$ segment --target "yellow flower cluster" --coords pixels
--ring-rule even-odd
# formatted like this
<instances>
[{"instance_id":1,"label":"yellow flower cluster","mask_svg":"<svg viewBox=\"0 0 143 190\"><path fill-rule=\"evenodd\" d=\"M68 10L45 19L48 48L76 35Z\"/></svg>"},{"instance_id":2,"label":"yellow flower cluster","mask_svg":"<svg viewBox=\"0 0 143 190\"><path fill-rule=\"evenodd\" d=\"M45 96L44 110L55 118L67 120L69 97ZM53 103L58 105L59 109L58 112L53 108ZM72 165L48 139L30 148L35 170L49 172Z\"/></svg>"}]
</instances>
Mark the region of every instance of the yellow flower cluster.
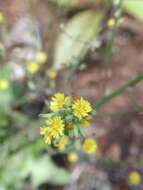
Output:
<instances>
[{"instance_id":1,"label":"yellow flower cluster","mask_svg":"<svg viewBox=\"0 0 143 190\"><path fill-rule=\"evenodd\" d=\"M81 135L81 131L84 129L80 127L83 125L86 126L90 125L88 120L89 120L92 110L93 110L90 103L82 97L78 99L77 97L73 96L66 96L62 93L57 93L51 98L50 107L51 112L47 114L40 114L45 117L46 117L45 124L41 129L40 127L40 134L44 136L44 140L46 144L52 145L51 144L58 148L62 151L70 142L70 137L74 138L73 137ZM96 145L89 141L88 143L85 143L85 149L92 153L96 149ZM93 147L87 147L91 145Z\"/></svg>"}]
</instances>

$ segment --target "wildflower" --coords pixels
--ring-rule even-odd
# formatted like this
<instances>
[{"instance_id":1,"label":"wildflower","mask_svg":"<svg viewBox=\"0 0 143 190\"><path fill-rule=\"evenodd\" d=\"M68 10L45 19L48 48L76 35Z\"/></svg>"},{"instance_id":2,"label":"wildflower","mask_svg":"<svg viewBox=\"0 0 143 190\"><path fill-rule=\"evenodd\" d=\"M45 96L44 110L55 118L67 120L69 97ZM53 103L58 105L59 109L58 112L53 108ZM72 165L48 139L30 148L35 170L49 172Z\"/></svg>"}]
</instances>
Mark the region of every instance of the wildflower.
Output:
<instances>
[{"instance_id":1,"label":"wildflower","mask_svg":"<svg viewBox=\"0 0 143 190\"><path fill-rule=\"evenodd\" d=\"M46 123L49 127L48 128L48 132L50 136L54 138L58 138L63 135L64 129L64 123L61 117L59 116L54 116L56 117L49 118L46 122Z\"/></svg>"},{"instance_id":2,"label":"wildflower","mask_svg":"<svg viewBox=\"0 0 143 190\"><path fill-rule=\"evenodd\" d=\"M40 134L44 136L44 139L45 143L50 145L51 143L51 139L52 141L51 135L50 137L48 130L49 132L48 127L41 127L40 130Z\"/></svg>"},{"instance_id":3,"label":"wildflower","mask_svg":"<svg viewBox=\"0 0 143 190\"><path fill-rule=\"evenodd\" d=\"M48 69L46 73L49 78L49 79L54 80L55 80L57 76L57 73L54 69L50 68L52 69Z\"/></svg>"},{"instance_id":4,"label":"wildflower","mask_svg":"<svg viewBox=\"0 0 143 190\"><path fill-rule=\"evenodd\" d=\"M45 63L47 60L47 54L45 52L41 51L36 54L36 59L35 57L36 62L40 63L41 64Z\"/></svg>"},{"instance_id":5,"label":"wildflower","mask_svg":"<svg viewBox=\"0 0 143 190\"><path fill-rule=\"evenodd\" d=\"M44 139L45 143L50 145L52 141L52 140L60 138L63 134L64 130L64 125L63 121L60 116L57 116L50 118L46 121L46 125L48 126L40 128L40 134L44 136Z\"/></svg>"},{"instance_id":6,"label":"wildflower","mask_svg":"<svg viewBox=\"0 0 143 190\"><path fill-rule=\"evenodd\" d=\"M39 68L39 67L38 63L33 61L33 62L28 63L27 67L27 71L32 74L34 74L38 72Z\"/></svg>"},{"instance_id":7,"label":"wildflower","mask_svg":"<svg viewBox=\"0 0 143 190\"><path fill-rule=\"evenodd\" d=\"M0 79L0 89L1 91L6 90L8 89L9 85L9 84L8 80L2 79Z\"/></svg>"},{"instance_id":8,"label":"wildflower","mask_svg":"<svg viewBox=\"0 0 143 190\"><path fill-rule=\"evenodd\" d=\"M112 27L113 29L116 23L116 20L114 18L110 18L107 23L108 28L112 29Z\"/></svg>"},{"instance_id":9,"label":"wildflower","mask_svg":"<svg viewBox=\"0 0 143 190\"><path fill-rule=\"evenodd\" d=\"M92 108L90 103L89 102L85 100L81 97L81 98L75 101L72 107L74 115L80 119L81 119L86 116L88 116L88 113L91 112Z\"/></svg>"},{"instance_id":10,"label":"wildflower","mask_svg":"<svg viewBox=\"0 0 143 190\"><path fill-rule=\"evenodd\" d=\"M0 14L0 24L4 23L5 18L4 17L3 13L1 11Z\"/></svg>"},{"instance_id":11,"label":"wildflower","mask_svg":"<svg viewBox=\"0 0 143 190\"><path fill-rule=\"evenodd\" d=\"M56 93L52 99L51 103L50 104L50 109L54 112L58 111L63 108L66 100L66 98L63 93Z\"/></svg>"},{"instance_id":12,"label":"wildflower","mask_svg":"<svg viewBox=\"0 0 143 190\"><path fill-rule=\"evenodd\" d=\"M97 148L97 144L94 139L90 138L89 138L85 139L85 140L83 144L83 148L84 152L89 153L87 154L92 154L96 152Z\"/></svg>"},{"instance_id":13,"label":"wildflower","mask_svg":"<svg viewBox=\"0 0 143 190\"><path fill-rule=\"evenodd\" d=\"M68 161L73 163L76 162L77 162L78 158L78 156L75 152L72 152L68 153L67 157Z\"/></svg>"},{"instance_id":14,"label":"wildflower","mask_svg":"<svg viewBox=\"0 0 143 190\"><path fill-rule=\"evenodd\" d=\"M69 141L67 137L63 136L65 137L60 138L60 139L57 145L56 145L59 149L60 150L64 150Z\"/></svg>"},{"instance_id":15,"label":"wildflower","mask_svg":"<svg viewBox=\"0 0 143 190\"><path fill-rule=\"evenodd\" d=\"M141 177L139 173L140 172L134 171L130 173L128 177L128 183L131 185L139 185L141 182Z\"/></svg>"}]
</instances>

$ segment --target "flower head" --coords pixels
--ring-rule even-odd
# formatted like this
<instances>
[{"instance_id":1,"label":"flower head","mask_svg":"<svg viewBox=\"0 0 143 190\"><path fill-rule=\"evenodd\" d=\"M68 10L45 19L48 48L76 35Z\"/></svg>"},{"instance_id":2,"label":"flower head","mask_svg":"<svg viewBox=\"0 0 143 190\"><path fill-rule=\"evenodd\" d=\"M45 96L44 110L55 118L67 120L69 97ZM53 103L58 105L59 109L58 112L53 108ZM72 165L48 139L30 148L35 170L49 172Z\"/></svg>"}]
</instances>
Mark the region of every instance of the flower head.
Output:
<instances>
[{"instance_id":1,"label":"flower head","mask_svg":"<svg viewBox=\"0 0 143 190\"><path fill-rule=\"evenodd\" d=\"M52 69L48 69L46 73L49 78L49 79L53 80L56 79L57 75L57 73L54 69L50 68Z\"/></svg>"},{"instance_id":2,"label":"flower head","mask_svg":"<svg viewBox=\"0 0 143 190\"><path fill-rule=\"evenodd\" d=\"M51 103L50 104L50 109L54 112L58 111L63 108L66 100L66 98L63 93L56 93L52 99Z\"/></svg>"},{"instance_id":3,"label":"flower head","mask_svg":"<svg viewBox=\"0 0 143 190\"><path fill-rule=\"evenodd\" d=\"M64 150L69 141L70 140L66 137L65 136L61 137L59 141L56 145L57 146L59 150Z\"/></svg>"},{"instance_id":4,"label":"flower head","mask_svg":"<svg viewBox=\"0 0 143 190\"><path fill-rule=\"evenodd\" d=\"M52 140L57 139L58 139L62 136L63 136L64 129L64 125L63 121L60 116L55 116L51 118L49 118L46 122L46 127L40 128L40 134L44 136L45 143L50 144L51 144Z\"/></svg>"},{"instance_id":5,"label":"flower head","mask_svg":"<svg viewBox=\"0 0 143 190\"><path fill-rule=\"evenodd\" d=\"M139 173L140 172L134 171L130 173L128 177L128 183L131 185L139 185L141 182L141 177Z\"/></svg>"},{"instance_id":6,"label":"flower head","mask_svg":"<svg viewBox=\"0 0 143 190\"><path fill-rule=\"evenodd\" d=\"M51 118L49 118L46 122L47 126L50 126L48 128L48 132L50 136L54 138L58 138L63 135L64 129L64 123L61 117L59 116L55 116Z\"/></svg>"},{"instance_id":7,"label":"flower head","mask_svg":"<svg viewBox=\"0 0 143 190\"><path fill-rule=\"evenodd\" d=\"M39 67L38 63L33 61L33 62L28 63L27 67L27 71L32 74L34 74L38 72L39 68Z\"/></svg>"},{"instance_id":8,"label":"flower head","mask_svg":"<svg viewBox=\"0 0 143 190\"><path fill-rule=\"evenodd\" d=\"M113 29L116 23L116 20L114 18L110 18L107 23L108 28L112 29L112 27Z\"/></svg>"},{"instance_id":9,"label":"flower head","mask_svg":"<svg viewBox=\"0 0 143 190\"><path fill-rule=\"evenodd\" d=\"M74 115L80 119L84 118L84 117L88 116L88 113L91 112L92 108L90 103L89 102L85 100L81 97L80 99L76 100L72 106L73 111Z\"/></svg>"},{"instance_id":10,"label":"flower head","mask_svg":"<svg viewBox=\"0 0 143 190\"><path fill-rule=\"evenodd\" d=\"M85 139L85 140L83 144L83 148L84 152L89 153L87 154L92 154L96 152L97 148L97 144L94 139L90 138L89 138Z\"/></svg>"},{"instance_id":11,"label":"flower head","mask_svg":"<svg viewBox=\"0 0 143 190\"><path fill-rule=\"evenodd\" d=\"M74 163L75 161L76 163L78 159L78 155L74 152L69 152L67 157L68 161Z\"/></svg>"},{"instance_id":12,"label":"flower head","mask_svg":"<svg viewBox=\"0 0 143 190\"><path fill-rule=\"evenodd\" d=\"M41 51L39 51L36 55L36 59L35 57L36 62L40 63L41 64L45 63L47 60L47 54L45 52Z\"/></svg>"},{"instance_id":13,"label":"flower head","mask_svg":"<svg viewBox=\"0 0 143 190\"><path fill-rule=\"evenodd\" d=\"M0 79L0 91L7 90L9 86L9 84L8 80L2 79Z\"/></svg>"}]
</instances>

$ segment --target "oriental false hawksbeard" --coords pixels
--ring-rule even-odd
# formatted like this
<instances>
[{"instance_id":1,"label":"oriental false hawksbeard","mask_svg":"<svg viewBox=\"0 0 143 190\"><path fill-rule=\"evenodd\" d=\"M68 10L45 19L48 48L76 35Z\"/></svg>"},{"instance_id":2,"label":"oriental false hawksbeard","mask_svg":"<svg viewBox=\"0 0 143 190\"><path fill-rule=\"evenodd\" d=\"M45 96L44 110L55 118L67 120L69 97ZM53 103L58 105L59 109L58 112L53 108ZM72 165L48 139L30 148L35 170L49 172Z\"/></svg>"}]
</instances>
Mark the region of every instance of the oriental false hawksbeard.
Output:
<instances>
[{"instance_id":1,"label":"oriental false hawksbeard","mask_svg":"<svg viewBox=\"0 0 143 190\"><path fill-rule=\"evenodd\" d=\"M86 100L82 97L78 98L74 96L66 96L62 93L57 93L51 98L50 105L50 112L46 114L39 115L45 118L45 124L40 129L40 133L44 138L45 143L51 146L60 150L64 150L68 145L70 145L75 142L76 139L82 139L85 141L82 141L84 149L87 149L87 144L88 143L84 144L86 139L84 136L84 129L87 127L91 126L89 122L89 121L95 113L95 111L92 107L89 101ZM94 148L91 150L85 151L90 153L94 153L96 149L95 147L96 142L93 138L92 144L94 144Z\"/></svg>"}]
</instances>

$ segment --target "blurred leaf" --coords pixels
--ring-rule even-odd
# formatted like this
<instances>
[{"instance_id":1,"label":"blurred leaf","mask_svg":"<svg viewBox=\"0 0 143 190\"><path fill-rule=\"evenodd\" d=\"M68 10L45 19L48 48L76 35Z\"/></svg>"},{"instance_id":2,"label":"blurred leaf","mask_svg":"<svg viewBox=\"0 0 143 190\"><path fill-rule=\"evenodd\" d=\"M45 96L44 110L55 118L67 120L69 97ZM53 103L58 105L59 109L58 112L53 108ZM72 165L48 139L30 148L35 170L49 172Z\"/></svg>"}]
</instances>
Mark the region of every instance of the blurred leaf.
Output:
<instances>
[{"instance_id":1,"label":"blurred leaf","mask_svg":"<svg viewBox=\"0 0 143 190\"><path fill-rule=\"evenodd\" d=\"M84 57L87 52L89 48L89 43L96 37L97 37L101 28L100 27L102 16L103 16L101 12L85 11L85 12L77 14L75 17L70 20L68 24L64 27L62 27L62 30L57 41L55 52L54 65L55 69L60 69L64 66L62 65L69 66L72 64L78 64L80 60Z\"/></svg>"},{"instance_id":2,"label":"blurred leaf","mask_svg":"<svg viewBox=\"0 0 143 190\"><path fill-rule=\"evenodd\" d=\"M124 11L133 16L139 19L143 19L143 1L141 0L123 0L123 7Z\"/></svg>"},{"instance_id":3,"label":"blurred leaf","mask_svg":"<svg viewBox=\"0 0 143 190\"><path fill-rule=\"evenodd\" d=\"M22 182L25 178L30 177L33 187L36 187L43 183L47 183L48 182L59 185L63 184L67 184L71 181L71 177L69 173L64 169L57 167L50 158L46 155L39 157L35 157L32 152L31 148L27 148L20 151L6 159L2 166L0 174L0 184L5 184L6 186L13 185L11 184L16 185L22 184ZM35 146L37 145L36 143Z\"/></svg>"}]
</instances>

